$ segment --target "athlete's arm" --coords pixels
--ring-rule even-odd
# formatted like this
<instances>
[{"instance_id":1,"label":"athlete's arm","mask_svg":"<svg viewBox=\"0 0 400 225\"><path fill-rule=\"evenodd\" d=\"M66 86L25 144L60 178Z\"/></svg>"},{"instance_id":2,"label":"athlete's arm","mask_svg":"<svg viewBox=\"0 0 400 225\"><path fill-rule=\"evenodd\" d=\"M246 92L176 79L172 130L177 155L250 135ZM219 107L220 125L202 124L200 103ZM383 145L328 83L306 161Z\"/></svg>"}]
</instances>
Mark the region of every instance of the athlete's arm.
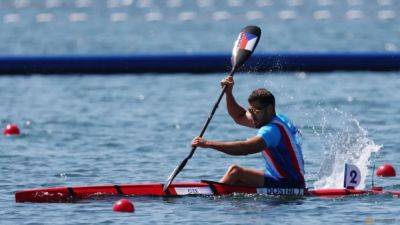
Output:
<instances>
[{"instance_id":1,"label":"athlete's arm","mask_svg":"<svg viewBox=\"0 0 400 225\"><path fill-rule=\"evenodd\" d=\"M252 122L251 116L249 112L237 103L233 95L232 90L234 85L234 81L232 76L227 77L221 81L221 86L225 85L227 86L226 91L226 100L227 108L229 115L233 118L236 123L245 126L249 127L254 128L254 124Z\"/></svg>"},{"instance_id":2,"label":"athlete's arm","mask_svg":"<svg viewBox=\"0 0 400 225\"><path fill-rule=\"evenodd\" d=\"M192 146L195 146L205 148L211 148L224 153L231 155L243 155L254 154L263 151L266 147L265 142L263 138L259 136L255 136L245 141L238 141L226 142L206 140L200 137L198 137L194 138L192 142Z\"/></svg>"}]
</instances>

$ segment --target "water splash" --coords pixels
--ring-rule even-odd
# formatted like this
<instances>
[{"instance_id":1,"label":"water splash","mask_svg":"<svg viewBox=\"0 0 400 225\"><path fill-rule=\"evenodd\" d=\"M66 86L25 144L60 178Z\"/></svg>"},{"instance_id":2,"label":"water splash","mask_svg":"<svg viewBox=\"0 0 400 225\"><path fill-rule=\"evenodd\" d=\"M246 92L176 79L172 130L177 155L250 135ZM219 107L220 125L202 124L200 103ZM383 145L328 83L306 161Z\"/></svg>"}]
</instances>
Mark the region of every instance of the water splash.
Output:
<instances>
[{"instance_id":1,"label":"water splash","mask_svg":"<svg viewBox=\"0 0 400 225\"><path fill-rule=\"evenodd\" d=\"M371 154L379 151L381 147L367 136L368 132L360 125L359 121L352 117L337 109L334 109L336 116L334 117L336 121L342 121L342 129L334 129L327 131L323 129L322 133L327 132L323 135L326 139L326 146L327 150L318 175L319 179L314 184L314 188L341 188L343 184L344 164L348 163L356 165L360 170L362 175L360 184L357 188L365 188L365 183L368 172L368 166L370 163Z\"/></svg>"}]
</instances>

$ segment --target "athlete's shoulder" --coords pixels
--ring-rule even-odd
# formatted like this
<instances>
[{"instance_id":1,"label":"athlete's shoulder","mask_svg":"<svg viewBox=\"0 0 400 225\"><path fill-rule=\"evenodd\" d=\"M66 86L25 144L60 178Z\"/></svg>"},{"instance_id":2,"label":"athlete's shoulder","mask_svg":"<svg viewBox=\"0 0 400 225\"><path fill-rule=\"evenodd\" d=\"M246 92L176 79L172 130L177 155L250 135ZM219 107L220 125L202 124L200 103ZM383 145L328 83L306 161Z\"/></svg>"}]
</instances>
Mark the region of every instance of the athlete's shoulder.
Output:
<instances>
[{"instance_id":1,"label":"athlete's shoulder","mask_svg":"<svg viewBox=\"0 0 400 225\"><path fill-rule=\"evenodd\" d=\"M272 133L279 132L279 129L277 125L273 123L269 123L265 125L260 128L259 127L258 134L263 134Z\"/></svg>"},{"instance_id":2,"label":"athlete's shoulder","mask_svg":"<svg viewBox=\"0 0 400 225\"><path fill-rule=\"evenodd\" d=\"M290 119L286 116L282 114L276 114L276 118L277 118L282 122L287 125L287 127L291 130L297 130L296 126L294 124L291 119Z\"/></svg>"},{"instance_id":3,"label":"athlete's shoulder","mask_svg":"<svg viewBox=\"0 0 400 225\"><path fill-rule=\"evenodd\" d=\"M273 123L269 123L261 127L258 131L257 135L262 137L266 143L266 146L269 147L274 147L278 145L281 138L281 134L279 129L277 125Z\"/></svg>"}]
</instances>

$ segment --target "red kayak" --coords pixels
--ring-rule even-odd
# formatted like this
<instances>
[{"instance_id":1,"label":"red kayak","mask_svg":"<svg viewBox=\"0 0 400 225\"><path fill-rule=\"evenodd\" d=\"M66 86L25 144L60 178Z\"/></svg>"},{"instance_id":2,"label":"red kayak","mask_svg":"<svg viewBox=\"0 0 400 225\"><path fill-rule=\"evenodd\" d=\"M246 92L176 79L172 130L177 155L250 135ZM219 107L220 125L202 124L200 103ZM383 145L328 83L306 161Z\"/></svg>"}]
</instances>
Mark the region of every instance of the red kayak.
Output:
<instances>
[{"instance_id":1,"label":"red kayak","mask_svg":"<svg viewBox=\"0 0 400 225\"><path fill-rule=\"evenodd\" d=\"M352 195L356 196L365 195L386 194L394 196L400 196L400 191L385 191L381 188L375 187L370 190L346 189L347 188L331 189L323 189L309 190L306 188L282 188L268 187L260 188L240 186L235 186L223 184L211 181L203 181L199 182L184 182L171 184L168 189L164 192L162 183L148 183L132 184L110 185L87 186L43 188L18 191L14 194L16 202L35 202L39 203L52 202L75 202L81 200L99 197L116 196L171 196L202 195L206 196L217 195L229 195L234 193L253 194L257 194L269 196L280 196L301 197L306 196L329 197L340 197Z\"/></svg>"}]
</instances>

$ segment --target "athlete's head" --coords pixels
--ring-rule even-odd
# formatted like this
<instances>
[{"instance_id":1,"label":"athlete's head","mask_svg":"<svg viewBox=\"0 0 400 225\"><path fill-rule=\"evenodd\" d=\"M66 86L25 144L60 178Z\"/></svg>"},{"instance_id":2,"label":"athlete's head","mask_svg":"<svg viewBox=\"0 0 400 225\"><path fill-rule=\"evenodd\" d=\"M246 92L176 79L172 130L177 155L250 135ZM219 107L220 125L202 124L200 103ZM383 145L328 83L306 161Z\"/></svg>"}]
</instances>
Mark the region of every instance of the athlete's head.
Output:
<instances>
[{"instance_id":1,"label":"athlete's head","mask_svg":"<svg viewBox=\"0 0 400 225\"><path fill-rule=\"evenodd\" d=\"M250 113L252 117L254 125L258 128L259 128L269 123L275 114L275 99L273 94L264 88L261 88L254 90L250 95L248 99L249 106L248 110Z\"/></svg>"}]
</instances>

